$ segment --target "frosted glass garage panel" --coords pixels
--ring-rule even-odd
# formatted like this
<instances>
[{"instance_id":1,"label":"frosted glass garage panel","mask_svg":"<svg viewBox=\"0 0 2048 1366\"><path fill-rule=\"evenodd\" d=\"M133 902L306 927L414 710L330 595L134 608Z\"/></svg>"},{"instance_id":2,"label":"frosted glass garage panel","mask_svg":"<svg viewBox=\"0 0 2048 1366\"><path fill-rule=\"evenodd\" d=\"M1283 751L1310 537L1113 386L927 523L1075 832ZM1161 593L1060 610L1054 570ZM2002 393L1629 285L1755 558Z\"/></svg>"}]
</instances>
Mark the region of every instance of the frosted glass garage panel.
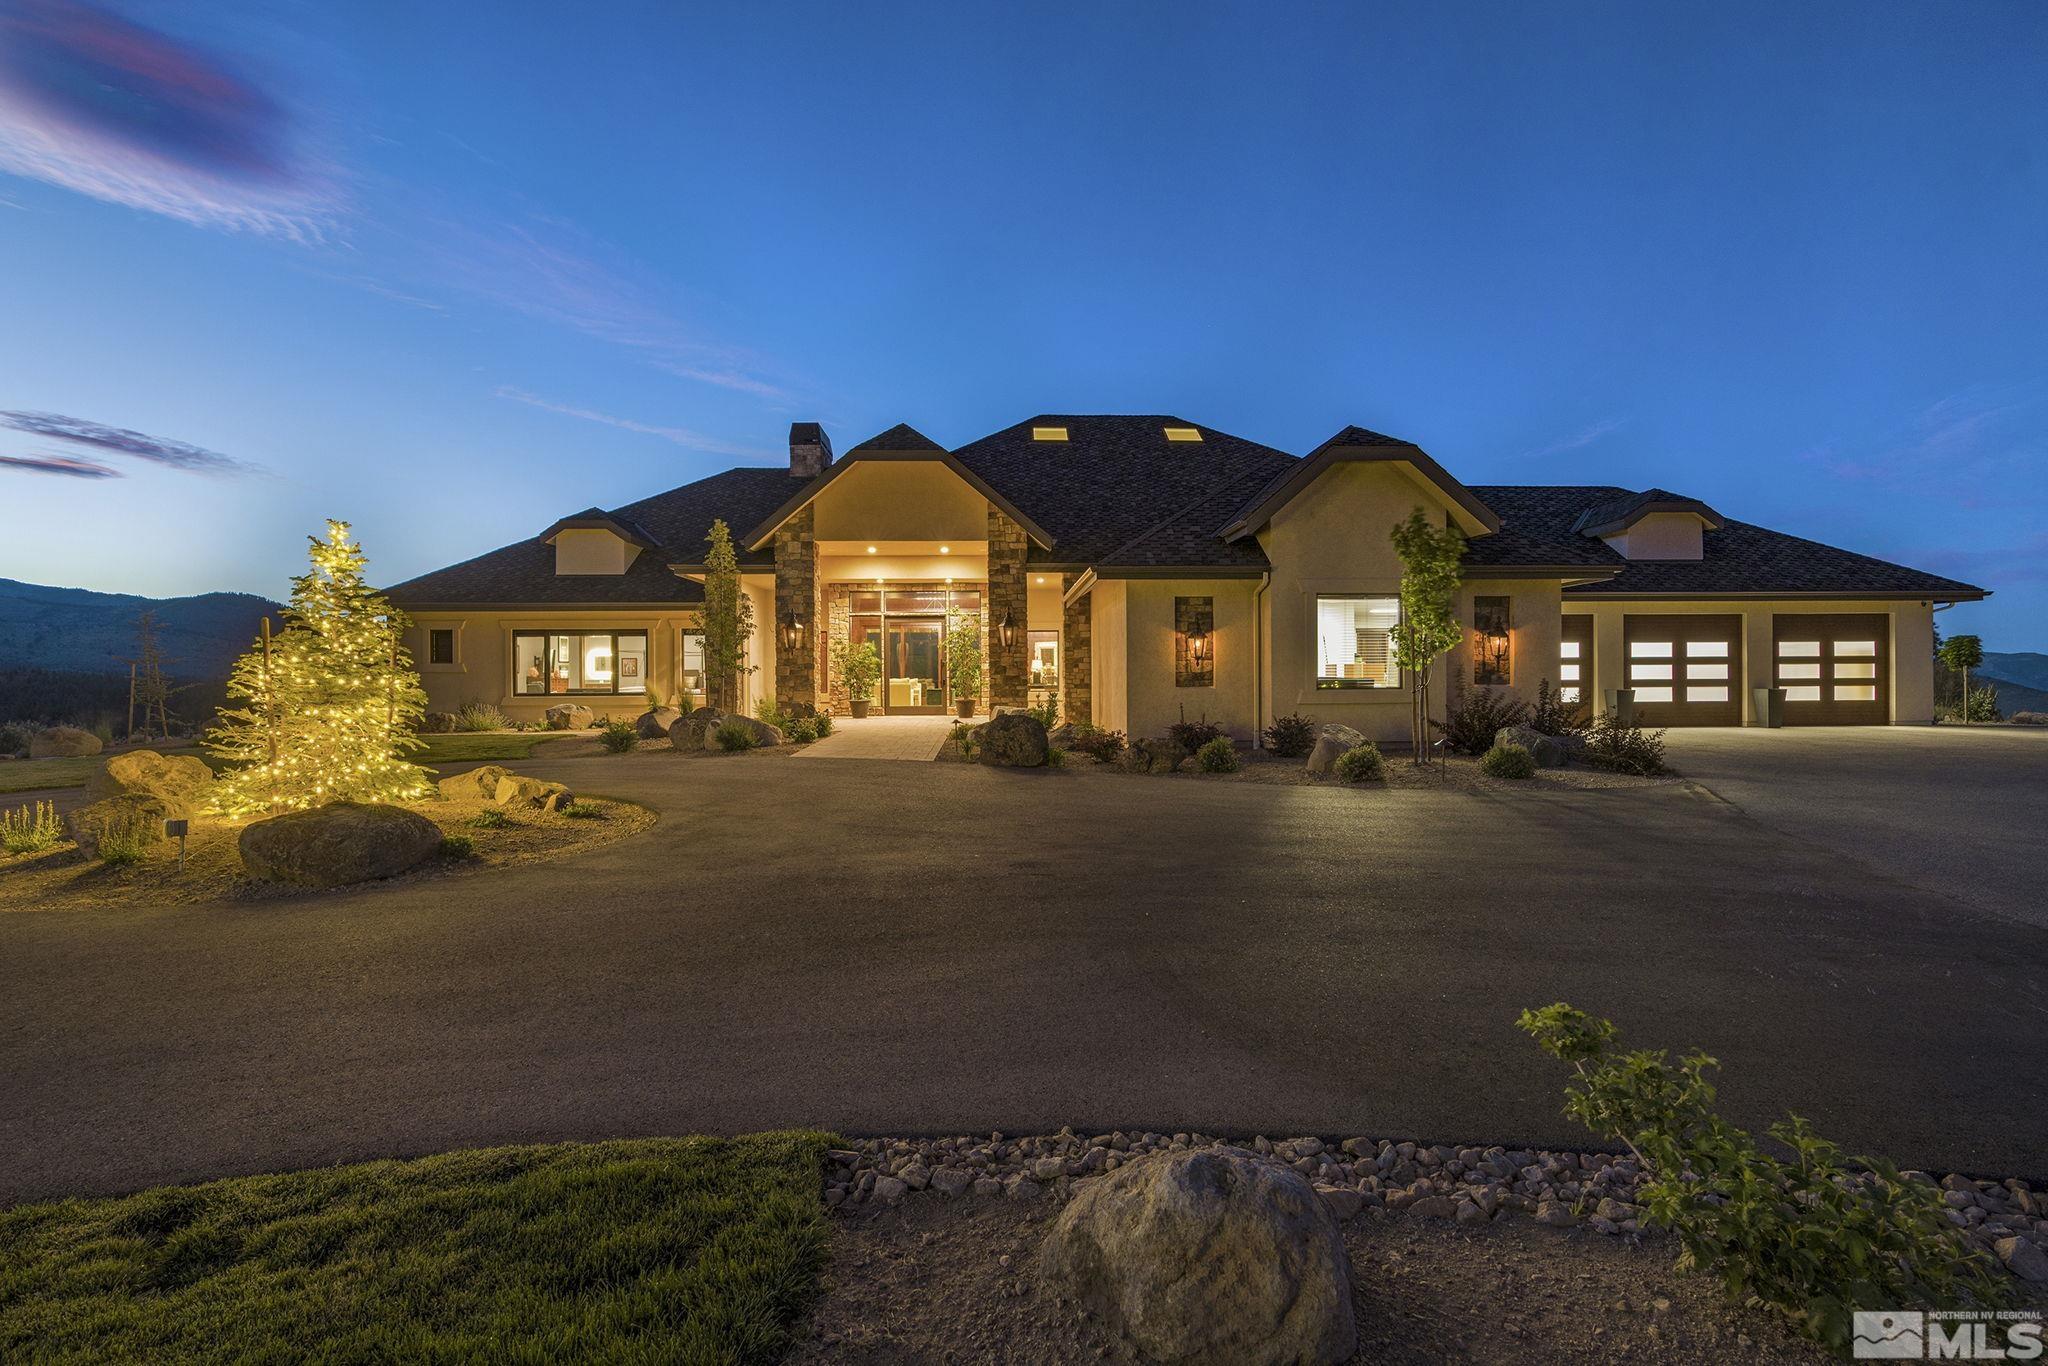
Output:
<instances>
[{"instance_id":1,"label":"frosted glass garage panel","mask_svg":"<svg viewBox=\"0 0 2048 1366\"><path fill-rule=\"evenodd\" d=\"M1636 703L1667 703L1673 701L1673 689L1668 686L1634 688Z\"/></svg>"},{"instance_id":2,"label":"frosted glass garage panel","mask_svg":"<svg viewBox=\"0 0 2048 1366\"><path fill-rule=\"evenodd\" d=\"M1670 680L1673 676L1673 666L1669 664L1655 664L1633 663L1630 668L1631 678L1638 680Z\"/></svg>"},{"instance_id":3,"label":"frosted glass garage panel","mask_svg":"<svg viewBox=\"0 0 2048 1366\"><path fill-rule=\"evenodd\" d=\"M1673 646L1672 642L1636 641L1630 644L1630 655L1635 658L1668 659L1673 656Z\"/></svg>"},{"instance_id":4,"label":"frosted glass garage panel","mask_svg":"<svg viewBox=\"0 0 2048 1366\"><path fill-rule=\"evenodd\" d=\"M1788 702L1816 702L1821 700L1822 688L1817 685L1788 686L1784 691Z\"/></svg>"},{"instance_id":5,"label":"frosted glass garage panel","mask_svg":"<svg viewBox=\"0 0 2048 1366\"><path fill-rule=\"evenodd\" d=\"M1781 641L1778 646L1778 653L1781 658L1818 658L1821 652L1820 643L1816 641Z\"/></svg>"},{"instance_id":6,"label":"frosted glass garage panel","mask_svg":"<svg viewBox=\"0 0 2048 1366\"><path fill-rule=\"evenodd\" d=\"M1837 685L1834 690L1834 700L1841 702L1870 702L1876 700L1876 689L1874 684L1862 684L1860 685Z\"/></svg>"},{"instance_id":7,"label":"frosted glass garage panel","mask_svg":"<svg viewBox=\"0 0 2048 1366\"><path fill-rule=\"evenodd\" d=\"M1837 680L1876 680L1876 665L1874 661L1865 662L1838 662L1835 667L1834 675Z\"/></svg>"},{"instance_id":8,"label":"frosted glass garage panel","mask_svg":"<svg viewBox=\"0 0 2048 1366\"><path fill-rule=\"evenodd\" d=\"M1727 658L1730 650L1729 641L1689 641L1686 648L1687 658Z\"/></svg>"},{"instance_id":9,"label":"frosted glass garage panel","mask_svg":"<svg viewBox=\"0 0 2048 1366\"><path fill-rule=\"evenodd\" d=\"M1688 686L1685 691L1686 702L1701 702L1724 703L1729 701L1729 687L1724 686Z\"/></svg>"},{"instance_id":10,"label":"frosted glass garage panel","mask_svg":"<svg viewBox=\"0 0 2048 1366\"><path fill-rule=\"evenodd\" d=\"M1726 680L1729 676L1729 665L1724 662L1690 663L1686 667L1687 680Z\"/></svg>"},{"instance_id":11,"label":"frosted glass garage panel","mask_svg":"<svg viewBox=\"0 0 2048 1366\"><path fill-rule=\"evenodd\" d=\"M1838 657L1874 657L1876 653L1876 642L1869 640L1834 642L1834 654Z\"/></svg>"},{"instance_id":12,"label":"frosted glass garage panel","mask_svg":"<svg viewBox=\"0 0 2048 1366\"><path fill-rule=\"evenodd\" d=\"M1560 658L1568 660L1575 660L1581 657L1580 642L1568 640L1561 643L1560 648Z\"/></svg>"},{"instance_id":13,"label":"frosted glass garage panel","mask_svg":"<svg viewBox=\"0 0 2048 1366\"><path fill-rule=\"evenodd\" d=\"M1787 680L1818 680L1821 676L1821 665L1817 662L1812 663L1782 663L1779 669L1780 677Z\"/></svg>"}]
</instances>

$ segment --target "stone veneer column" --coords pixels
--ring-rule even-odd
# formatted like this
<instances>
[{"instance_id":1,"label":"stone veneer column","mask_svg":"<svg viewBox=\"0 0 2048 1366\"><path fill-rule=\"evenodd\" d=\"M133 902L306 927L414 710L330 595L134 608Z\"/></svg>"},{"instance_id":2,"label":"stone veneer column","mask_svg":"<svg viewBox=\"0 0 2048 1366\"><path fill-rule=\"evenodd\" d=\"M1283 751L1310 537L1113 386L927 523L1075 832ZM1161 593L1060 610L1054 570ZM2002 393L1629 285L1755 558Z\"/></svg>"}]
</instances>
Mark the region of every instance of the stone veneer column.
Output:
<instances>
[{"instance_id":1,"label":"stone veneer column","mask_svg":"<svg viewBox=\"0 0 2048 1366\"><path fill-rule=\"evenodd\" d=\"M1029 673L1027 558L1028 542L1023 528L992 505L987 513L988 569L988 690L990 707L1027 705ZM1007 612L1013 627L1012 644L1004 649L999 628Z\"/></svg>"},{"instance_id":2,"label":"stone veneer column","mask_svg":"<svg viewBox=\"0 0 2048 1366\"><path fill-rule=\"evenodd\" d=\"M796 704L814 707L818 701L816 657L819 634L828 624L820 620L817 552L814 531L814 506L807 506L776 530L774 542L775 570L775 621L765 624L775 644L775 694L778 704L786 709ZM793 615L803 622L806 643L797 650L787 649L782 640L783 623Z\"/></svg>"},{"instance_id":3,"label":"stone veneer column","mask_svg":"<svg viewBox=\"0 0 2048 1366\"><path fill-rule=\"evenodd\" d=\"M1092 722L1092 593L1082 595L1065 605L1063 616L1063 635L1061 647L1062 719L1070 723Z\"/></svg>"}]
</instances>

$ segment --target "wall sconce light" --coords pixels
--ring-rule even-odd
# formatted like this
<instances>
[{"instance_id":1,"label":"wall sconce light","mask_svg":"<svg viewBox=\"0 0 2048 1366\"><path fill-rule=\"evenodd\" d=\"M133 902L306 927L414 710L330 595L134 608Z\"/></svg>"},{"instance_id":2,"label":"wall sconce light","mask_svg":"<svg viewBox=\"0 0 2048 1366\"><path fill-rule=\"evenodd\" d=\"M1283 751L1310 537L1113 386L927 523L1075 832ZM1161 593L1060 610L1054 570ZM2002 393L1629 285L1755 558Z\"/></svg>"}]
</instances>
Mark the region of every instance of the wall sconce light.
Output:
<instances>
[{"instance_id":1,"label":"wall sconce light","mask_svg":"<svg viewBox=\"0 0 2048 1366\"><path fill-rule=\"evenodd\" d=\"M781 641L784 648L794 651L801 648L803 640L803 623L801 618L795 614L788 614L783 621L781 631Z\"/></svg>"},{"instance_id":2,"label":"wall sconce light","mask_svg":"<svg viewBox=\"0 0 2048 1366\"><path fill-rule=\"evenodd\" d=\"M1009 611L1006 609L998 628L999 638L1004 649L1008 650L1014 645L1015 631Z\"/></svg>"},{"instance_id":3,"label":"wall sconce light","mask_svg":"<svg viewBox=\"0 0 2048 1366\"><path fill-rule=\"evenodd\" d=\"M1206 663L1210 641L1208 633L1198 626L1186 634L1186 643L1190 664L1197 670L1201 669Z\"/></svg>"}]
</instances>

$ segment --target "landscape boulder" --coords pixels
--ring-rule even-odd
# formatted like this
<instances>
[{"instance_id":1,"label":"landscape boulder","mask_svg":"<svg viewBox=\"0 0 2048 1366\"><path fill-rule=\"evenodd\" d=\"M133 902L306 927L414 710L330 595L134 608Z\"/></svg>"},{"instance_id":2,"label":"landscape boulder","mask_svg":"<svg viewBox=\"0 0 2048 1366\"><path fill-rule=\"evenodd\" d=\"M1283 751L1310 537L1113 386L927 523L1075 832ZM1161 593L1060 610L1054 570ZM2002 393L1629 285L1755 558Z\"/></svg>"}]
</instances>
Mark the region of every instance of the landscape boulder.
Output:
<instances>
[{"instance_id":1,"label":"landscape boulder","mask_svg":"<svg viewBox=\"0 0 2048 1366\"><path fill-rule=\"evenodd\" d=\"M998 766L1027 767L1043 766L1047 762L1048 742L1046 729L1039 719L1025 712L999 709L992 719L977 729L975 756L980 763Z\"/></svg>"},{"instance_id":2,"label":"landscape boulder","mask_svg":"<svg viewBox=\"0 0 2048 1366\"><path fill-rule=\"evenodd\" d=\"M437 785L442 797L454 800L471 800L494 801L500 779L511 776L509 770L500 765L486 764L460 774L440 779Z\"/></svg>"},{"instance_id":3,"label":"landscape boulder","mask_svg":"<svg viewBox=\"0 0 2048 1366\"><path fill-rule=\"evenodd\" d=\"M721 718L717 724L706 731L702 743L704 748L716 750L724 748L718 737L718 731L728 725L738 724L752 735L755 747L770 747L784 743L785 739L783 732L775 726L752 717L735 715Z\"/></svg>"},{"instance_id":4,"label":"landscape boulder","mask_svg":"<svg viewBox=\"0 0 2048 1366\"><path fill-rule=\"evenodd\" d=\"M560 812L575 801L572 792L563 784L508 773L498 779L493 799L498 806L530 807L551 812Z\"/></svg>"},{"instance_id":5,"label":"landscape boulder","mask_svg":"<svg viewBox=\"0 0 2048 1366\"><path fill-rule=\"evenodd\" d=\"M194 755L162 754L149 750L136 750L114 755L86 781L85 796L93 802L120 796L136 795L153 797L162 803L171 817L189 818L207 806L215 781L211 768Z\"/></svg>"},{"instance_id":6,"label":"landscape boulder","mask_svg":"<svg viewBox=\"0 0 2048 1366\"><path fill-rule=\"evenodd\" d=\"M87 856L98 857L100 837L112 826L132 830L146 845L164 839L164 822L174 814L160 798L144 793L125 793L108 797L68 811L63 818L65 832Z\"/></svg>"},{"instance_id":7,"label":"landscape boulder","mask_svg":"<svg viewBox=\"0 0 2048 1366\"><path fill-rule=\"evenodd\" d=\"M1040 1251L1041 1269L1047 1280L1089 1306L1144 1357L1180 1363L1336 1363L1349 1358L1357 1346L1348 1264L1338 1220L1306 1179L1290 1168L1236 1148L1216 1148L1143 1157L1084 1184L1057 1218Z\"/></svg>"},{"instance_id":8,"label":"landscape boulder","mask_svg":"<svg viewBox=\"0 0 2048 1366\"><path fill-rule=\"evenodd\" d=\"M657 740L667 738L672 727L681 715L675 708L655 708L641 714L634 722L635 733L641 740Z\"/></svg>"},{"instance_id":9,"label":"landscape boulder","mask_svg":"<svg viewBox=\"0 0 2048 1366\"><path fill-rule=\"evenodd\" d=\"M256 822L243 829L238 846L245 869L256 878L314 887L332 887L393 876L411 869L438 851L443 836L435 823L412 811L392 805L338 802L310 810L290 813Z\"/></svg>"},{"instance_id":10,"label":"landscape boulder","mask_svg":"<svg viewBox=\"0 0 2048 1366\"><path fill-rule=\"evenodd\" d=\"M591 727L596 715L589 707L572 703L564 703L547 708L544 714L546 728L553 730L579 730Z\"/></svg>"},{"instance_id":11,"label":"landscape boulder","mask_svg":"<svg viewBox=\"0 0 2048 1366\"><path fill-rule=\"evenodd\" d=\"M700 750L706 747L706 735L715 731L725 718L715 709L704 707L681 716L671 725L668 734L672 749L679 752Z\"/></svg>"},{"instance_id":12,"label":"landscape boulder","mask_svg":"<svg viewBox=\"0 0 2048 1366\"><path fill-rule=\"evenodd\" d=\"M1075 727L1070 723L1062 723L1048 733L1048 743L1051 747L1067 750L1072 749L1076 736Z\"/></svg>"},{"instance_id":13,"label":"landscape boulder","mask_svg":"<svg viewBox=\"0 0 2048 1366\"><path fill-rule=\"evenodd\" d=\"M1131 741L1124 751L1121 761L1125 768L1134 772L1170 773L1178 769L1188 756L1188 751L1170 738L1139 738Z\"/></svg>"},{"instance_id":14,"label":"landscape boulder","mask_svg":"<svg viewBox=\"0 0 2048 1366\"><path fill-rule=\"evenodd\" d=\"M1566 745L1558 738L1523 725L1502 728L1496 734L1492 743L1496 746L1515 745L1527 750L1538 768L1555 768L1564 766L1569 762L1570 754Z\"/></svg>"},{"instance_id":15,"label":"landscape boulder","mask_svg":"<svg viewBox=\"0 0 2048 1366\"><path fill-rule=\"evenodd\" d=\"M457 719L453 713L442 711L434 711L423 714L417 729L420 734L440 734L451 733L456 729Z\"/></svg>"},{"instance_id":16,"label":"landscape boulder","mask_svg":"<svg viewBox=\"0 0 2048 1366\"><path fill-rule=\"evenodd\" d=\"M1320 774L1333 772L1338 758L1344 753L1365 743L1365 736L1350 726L1333 723L1321 726L1317 739L1306 760L1306 771Z\"/></svg>"},{"instance_id":17,"label":"landscape boulder","mask_svg":"<svg viewBox=\"0 0 2048 1366\"><path fill-rule=\"evenodd\" d=\"M103 748L101 740L92 733L72 726L54 726L36 732L30 741L29 758L58 757L83 757L99 754Z\"/></svg>"}]
</instances>

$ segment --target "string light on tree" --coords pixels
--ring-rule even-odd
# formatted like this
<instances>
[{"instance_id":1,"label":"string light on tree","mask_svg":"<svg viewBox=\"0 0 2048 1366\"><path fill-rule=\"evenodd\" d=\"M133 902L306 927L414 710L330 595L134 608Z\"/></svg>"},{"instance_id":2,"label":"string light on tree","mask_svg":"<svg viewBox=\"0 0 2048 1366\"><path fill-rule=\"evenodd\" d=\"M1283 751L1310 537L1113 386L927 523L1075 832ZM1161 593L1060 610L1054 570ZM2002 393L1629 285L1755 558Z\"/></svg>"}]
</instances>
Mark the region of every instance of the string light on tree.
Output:
<instances>
[{"instance_id":1,"label":"string light on tree","mask_svg":"<svg viewBox=\"0 0 2048 1366\"><path fill-rule=\"evenodd\" d=\"M416 735L426 697L402 640L408 621L364 580L365 555L349 534L349 523L329 520L326 538L309 537L310 572L295 578L283 630L272 636L266 618L263 638L234 665L228 685L229 699L241 704L222 709L207 746L232 764L216 786L216 804L229 815L312 807L339 800L382 802L416 800L429 794L424 772L401 756L422 746Z\"/></svg>"}]
</instances>

